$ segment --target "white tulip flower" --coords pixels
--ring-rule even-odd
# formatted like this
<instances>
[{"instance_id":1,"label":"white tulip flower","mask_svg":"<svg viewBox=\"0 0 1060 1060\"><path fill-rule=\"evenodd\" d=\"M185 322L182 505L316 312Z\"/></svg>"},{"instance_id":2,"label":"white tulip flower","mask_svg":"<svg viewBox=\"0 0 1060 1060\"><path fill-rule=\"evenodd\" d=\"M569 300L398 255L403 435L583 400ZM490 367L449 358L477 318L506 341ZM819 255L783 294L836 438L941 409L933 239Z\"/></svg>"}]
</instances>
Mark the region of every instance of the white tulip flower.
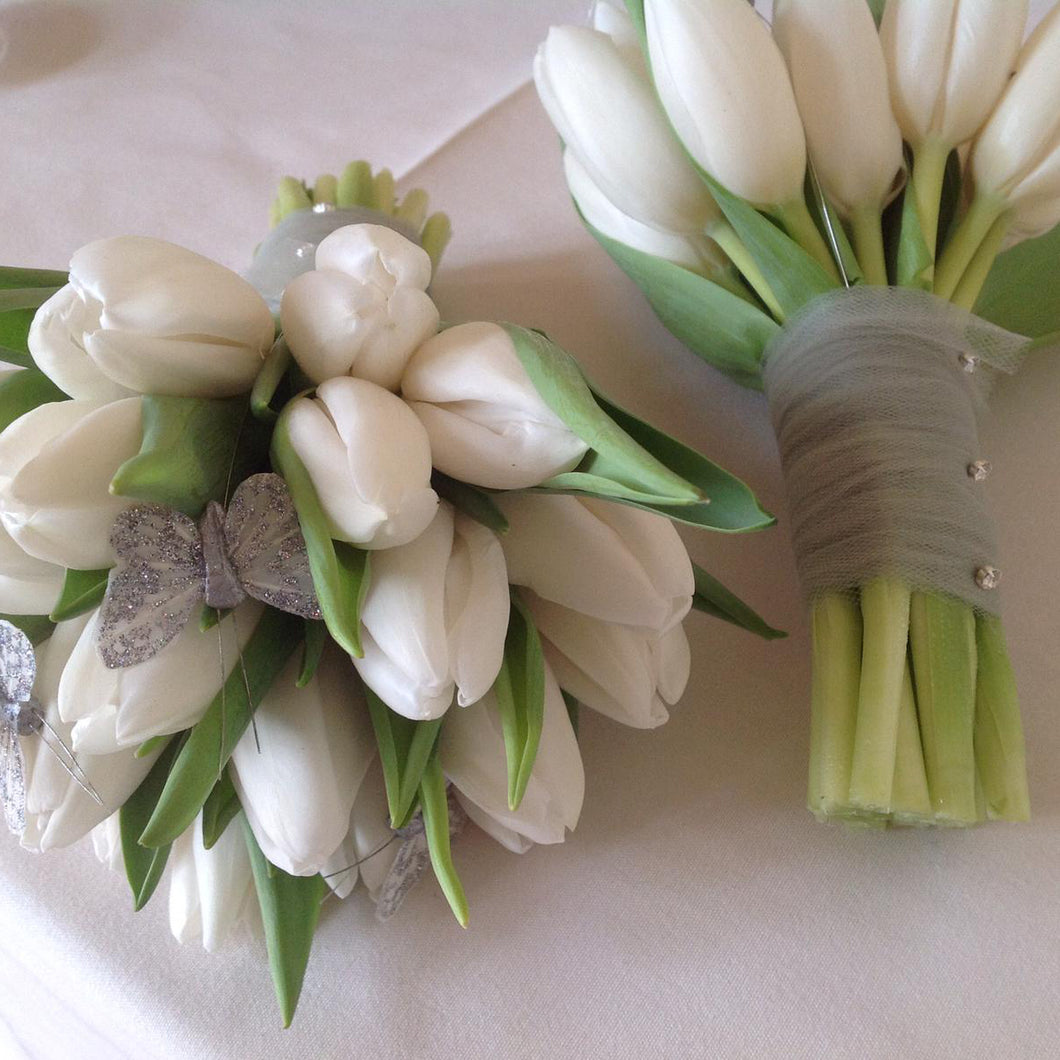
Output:
<instances>
[{"instance_id":1,"label":"white tulip flower","mask_svg":"<svg viewBox=\"0 0 1060 1060\"><path fill-rule=\"evenodd\" d=\"M236 746L231 759L232 778L248 822L266 859L292 875L307 876L319 874L345 840L357 791L377 750L365 703L347 660L337 652L326 652L311 683L302 690L295 686L301 660L293 659L279 675L254 714L256 733L249 727Z\"/></svg>"},{"instance_id":2,"label":"white tulip flower","mask_svg":"<svg viewBox=\"0 0 1060 1060\"><path fill-rule=\"evenodd\" d=\"M563 160L568 187L582 215L591 226L604 235L634 249L671 262L693 271L724 267L725 260L719 251L712 250L708 238L688 236L673 232L665 232L642 223L619 210L596 185L574 152L568 149L564 151Z\"/></svg>"},{"instance_id":3,"label":"white tulip flower","mask_svg":"<svg viewBox=\"0 0 1060 1060\"><path fill-rule=\"evenodd\" d=\"M114 812L91 831L91 839L94 853L99 861L112 871L119 871L124 867L124 860L120 828L120 813Z\"/></svg>"},{"instance_id":4,"label":"white tulip flower","mask_svg":"<svg viewBox=\"0 0 1060 1060\"><path fill-rule=\"evenodd\" d=\"M574 469L587 451L588 445L572 432L541 398L520 361L511 335L501 326L490 322L472 322L448 328L422 345L411 358L402 381L402 393L427 432L435 466L444 473L465 482L497 489L518 489L536 485L557 474Z\"/></svg>"},{"instance_id":5,"label":"white tulip flower","mask_svg":"<svg viewBox=\"0 0 1060 1060\"><path fill-rule=\"evenodd\" d=\"M142 440L141 399L137 397L110 402L90 401L67 401L44 404L17 419L0 434L0 522L18 545L30 555L59 566L85 570L105 568L115 563L109 536L116 516L131 503L128 499L111 495L108 488L117 468L140 451Z\"/></svg>"},{"instance_id":6,"label":"white tulip flower","mask_svg":"<svg viewBox=\"0 0 1060 1060\"><path fill-rule=\"evenodd\" d=\"M989 116L1013 70L1023 36L1028 10L1027 0L887 0L879 33L888 69L893 111L905 139L917 150L929 143L938 144L944 153L972 139Z\"/></svg>"},{"instance_id":7,"label":"white tulip flower","mask_svg":"<svg viewBox=\"0 0 1060 1060\"><path fill-rule=\"evenodd\" d=\"M541 101L569 151L574 152L602 193L624 213L651 227L699 236L720 212L675 138L659 106L639 57L634 60L604 33L584 27L553 27L534 60L534 76Z\"/></svg>"},{"instance_id":8,"label":"white tulip flower","mask_svg":"<svg viewBox=\"0 0 1060 1060\"><path fill-rule=\"evenodd\" d=\"M584 770L577 742L560 689L550 669L546 665L544 720L537 756L523 800L515 812L508 806L508 783L505 749L498 709L492 693L467 709L448 713L440 734L440 759L444 773L457 790L461 803L478 811L469 814L477 823L492 818L500 827L535 843L563 843L567 830L575 829L584 798ZM491 831L497 838L508 833Z\"/></svg>"},{"instance_id":9,"label":"white tulip flower","mask_svg":"<svg viewBox=\"0 0 1060 1060\"><path fill-rule=\"evenodd\" d=\"M678 137L698 164L729 191L762 208L772 210L802 201L806 164L806 142L787 69L769 31L747 0L645 0L644 7L650 65L660 100Z\"/></svg>"},{"instance_id":10,"label":"white tulip flower","mask_svg":"<svg viewBox=\"0 0 1060 1060\"><path fill-rule=\"evenodd\" d=\"M196 397L224 397L249 392L274 335L274 321L262 297L238 274L191 251L157 239L127 236L98 240L78 250L70 262L70 282L39 308L29 333L29 349L38 367L72 398L87 400L113 400L138 393Z\"/></svg>"},{"instance_id":11,"label":"white tulip flower","mask_svg":"<svg viewBox=\"0 0 1060 1060\"><path fill-rule=\"evenodd\" d=\"M501 539L510 583L526 587L545 599L606 622L619 623L657 634L666 633L684 618L691 606L695 586L691 561L672 523L664 517L627 506L588 498L545 494L501 496L495 499L509 521L510 529Z\"/></svg>"},{"instance_id":12,"label":"white tulip flower","mask_svg":"<svg viewBox=\"0 0 1060 1060\"><path fill-rule=\"evenodd\" d=\"M814 165L826 196L845 219L867 210L878 224L879 213L897 190L896 179L904 166L902 136L891 110L886 66L877 29L867 3L855 0L775 0L773 34L787 62Z\"/></svg>"},{"instance_id":13,"label":"white tulip flower","mask_svg":"<svg viewBox=\"0 0 1060 1060\"><path fill-rule=\"evenodd\" d=\"M419 535L433 519L439 501L430 485L432 448L422 423L401 399L373 383L348 377L328 380L317 388L316 398L299 398L291 405L288 422L290 442L310 476L329 523L332 537L368 549L383 549L407 543Z\"/></svg>"},{"instance_id":14,"label":"white tulip flower","mask_svg":"<svg viewBox=\"0 0 1060 1060\"><path fill-rule=\"evenodd\" d=\"M377 899L398 851L401 841L396 839L390 825L389 811L384 779L381 765L377 756L372 762L357 793L350 820L348 833L343 843L322 868L322 874L336 897L345 898L352 892L358 879L362 879L373 900Z\"/></svg>"},{"instance_id":15,"label":"white tulip flower","mask_svg":"<svg viewBox=\"0 0 1060 1060\"><path fill-rule=\"evenodd\" d=\"M37 734L20 739L25 760L26 826L21 842L24 848L41 852L70 845L83 837L116 812L139 786L154 764L159 752L137 759L132 749L109 748L98 754L75 753L78 766L102 801L102 806L74 779L45 742L55 738ZM47 721L69 750L72 744L71 727L61 720L57 707L59 683L66 664L87 622L86 616L58 624L49 640L36 647L37 673L34 694Z\"/></svg>"},{"instance_id":16,"label":"white tulip flower","mask_svg":"<svg viewBox=\"0 0 1060 1060\"><path fill-rule=\"evenodd\" d=\"M640 38L627 10L623 0L596 0L592 13L593 28L609 36L618 48L633 62L638 62L643 66Z\"/></svg>"},{"instance_id":17,"label":"white tulip flower","mask_svg":"<svg viewBox=\"0 0 1060 1060\"><path fill-rule=\"evenodd\" d=\"M527 593L525 599L543 641L545 655L560 685L583 705L634 728L654 728L668 721L667 704L674 705L684 692L689 676L691 658L687 638L680 623L661 636L647 634L633 628L595 619Z\"/></svg>"},{"instance_id":18,"label":"white tulip flower","mask_svg":"<svg viewBox=\"0 0 1060 1060\"><path fill-rule=\"evenodd\" d=\"M496 534L443 502L430 526L414 542L373 556L371 581L362 611L364 656L353 660L362 679L393 711L413 719L437 718L447 711L455 694L461 708L478 700L491 688L501 667L509 614L509 588L503 553Z\"/></svg>"},{"instance_id":19,"label":"white tulip flower","mask_svg":"<svg viewBox=\"0 0 1060 1060\"><path fill-rule=\"evenodd\" d=\"M284 291L281 304L281 319L285 337L296 361L312 381L318 383L337 376L352 375L391 390L396 390L409 355L438 328L439 312L426 291L431 279L431 260L424 250L387 226L361 224L342 227L326 237L316 249L315 270L296 277Z\"/></svg>"},{"instance_id":20,"label":"white tulip flower","mask_svg":"<svg viewBox=\"0 0 1060 1060\"><path fill-rule=\"evenodd\" d=\"M27 553L14 541L0 523L0 613L19 615L48 614L58 600L63 587L65 574L64 568L41 560Z\"/></svg>"},{"instance_id":21,"label":"white tulip flower","mask_svg":"<svg viewBox=\"0 0 1060 1060\"><path fill-rule=\"evenodd\" d=\"M257 602L247 601L212 630L201 632L195 614L182 631L154 657L133 666L111 669L105 665L98 652L99 611L92 613L63 671L58 691L58 707L61 718L72 727L73 748L80 753L101 753L113 747L135 748L152 737L183 731L199 721L223 683L239 663L239 653L252 634L263 607Z\"/></svg>"},{"instance_id":22,"label":"white tulip flower","mask_svg":"<svg viewBox=\"0 0 1060 1060\"><path fill-rule=\"evenodd\" d=\"M192 825L173 842L169 858L169 921L172 934L182 944L200 940L206 952L215 952L240 924L256 922L257 903L251 864L242 823L237 819L232 821L210 849L204 847L202 839L202 815L201 810Z\"/></svg>"},{"instance_id":23,"label":"white tulip flower","mask_svg":"<svg viewBox=\"0 0 1060 1060\"><path fill-rule=\"evenodd\" d=\"M1054 7L1038 27L1019 56L1017 72L975 142L969 165L977 194L1002 202L1013 213L1012 224L1018 229L1040 233L1050 230L1060 219L1060 122L1056 119L1060 94L1060 8Z\"/></svg>"}]
</instances>

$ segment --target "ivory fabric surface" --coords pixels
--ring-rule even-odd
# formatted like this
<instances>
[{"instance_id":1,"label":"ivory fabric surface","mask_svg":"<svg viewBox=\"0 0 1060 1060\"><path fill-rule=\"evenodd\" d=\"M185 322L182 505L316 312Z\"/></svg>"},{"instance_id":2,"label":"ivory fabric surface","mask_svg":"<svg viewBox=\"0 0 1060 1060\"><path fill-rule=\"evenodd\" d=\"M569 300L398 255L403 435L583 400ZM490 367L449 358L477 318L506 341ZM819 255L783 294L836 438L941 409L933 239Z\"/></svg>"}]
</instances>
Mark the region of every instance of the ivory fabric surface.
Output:
<instances>
[{"instance_id":1,"label":"ivory fabric surface","mask_svg":"<svg viewBox=\"0 0 1060 1060\"><path fill-rule=\"evenodd\" d=\"M667 335L633 287L578 224L563 186L557 140L527 83L532 54L550 23L584 19L588 0L491 0L167 3L30 1L0 4L7 54L0 63L0 261L61 268L75 248L99 236L134 233L166 237L241 269L266 229L266 207L281 174L314 177L362 157L392 168L404 188L421 184L452 217L455 236L434 291L445 319L510 319L543 329L579 356L602 389L750 481L781 527L744 538L687 533L692 555L792 635L767 644L700 615L688 620L694 655L691 689L663 729L638 733L585 713L581 736L589 783L582 822L567 843L514 856L470 828L455 850L471 904L471 927L460 930L432 881L420 886L395 920L379 925L363 892L326 906L294 1028L281 1032L261 941L239 940L212 957L169 936L164 885L146 910L134 916L125 880L97 863L87 845L37 858L0 837L0 1056L7 1058L633 1057L1034 1058L1060 1054L1060 604L1056 522L1060 515L1060 361L1039 355L999 388L986 436L1005 577L1005 618L1023 698L1035 819L1032 825L961 831L852 832L817 825L804 808L808 737L809 642L787 537L780 471L764 401L705 367Z\"/></svg>"}]
</instances>

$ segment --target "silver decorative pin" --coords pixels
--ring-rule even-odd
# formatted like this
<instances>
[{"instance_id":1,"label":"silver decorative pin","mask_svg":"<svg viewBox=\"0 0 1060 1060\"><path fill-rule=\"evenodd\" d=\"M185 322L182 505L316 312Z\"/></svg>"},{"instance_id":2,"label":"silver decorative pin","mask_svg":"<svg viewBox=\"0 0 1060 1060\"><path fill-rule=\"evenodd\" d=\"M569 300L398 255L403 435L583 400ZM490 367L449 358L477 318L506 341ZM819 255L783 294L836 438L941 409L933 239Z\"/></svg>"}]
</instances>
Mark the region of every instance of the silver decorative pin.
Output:
<instances>
[{"instance_id":1,"label":"silver decorative pin","mask_svg":"<svg viewBox=\"0 0 1060 1060\"><path fill-rule=\"evenodd\" d=\"M20 738L37 734L66 771L98 804L103 805L103 801L89 781L70 750L49 723L32 693L36 675L36 659L32 643L23 631L7 621L0 620L0 795L6 823L12 833L22 835L26 825L26 796L25 767ZM56 746L44 739L46 732L54 742Z\"/></svg>"},{"instance_id":2,"label":"silver decorative pin","mask_svg":"<svg viewBox=\"0 0 1060 1060\"><path fill-rule=\"evenodd\" d=\"M981 482L987 479L993 469L990 461L980 459L971 462L967 467L967 475L975 482Z\"/></svg>"},{"instance_id":3,"label":"silver decorative pin","mask_svg":"<svg viewBox=\"0 0 1060 1060\"><path fill-rule=\"evenodd\" d=\"M975 573L975 580L977 585L983 590L990 591L997 589L1001 579L1001 570L995 566L985 565L978 568Z\"/></svg>"},{"instance_id":4,"label":"silver decorative pin","mask_svg":"<svg viewBox=\"0 0 1060 1060\"><path fill-rule=\"evenodd\" d=\"M159 505L137 505L119 514L110 539L117 557L102 606L97 650L106 666L113 669L135 665L153 657L182 631L196 605L203 602L222 611L236 607L249 596L277 609L309 619L321 619L321 610L314 590L305 543L291 497L282 476L260 473L245 480L235 490L227 509L211 501L198 525L184 513Z\"/></svg>"},{"instance_id":5,"label":"silver decorative pin","mask_svg":"<svg viewBox=\"0 0 1060 1060\"><path fill-rule=\"evenodd\" d=\"M967 352L961 352L958 357L958 363L964 372L970 374L974 373L978 369L980 358L974 354Z\"/></svg>"}]
</instances>

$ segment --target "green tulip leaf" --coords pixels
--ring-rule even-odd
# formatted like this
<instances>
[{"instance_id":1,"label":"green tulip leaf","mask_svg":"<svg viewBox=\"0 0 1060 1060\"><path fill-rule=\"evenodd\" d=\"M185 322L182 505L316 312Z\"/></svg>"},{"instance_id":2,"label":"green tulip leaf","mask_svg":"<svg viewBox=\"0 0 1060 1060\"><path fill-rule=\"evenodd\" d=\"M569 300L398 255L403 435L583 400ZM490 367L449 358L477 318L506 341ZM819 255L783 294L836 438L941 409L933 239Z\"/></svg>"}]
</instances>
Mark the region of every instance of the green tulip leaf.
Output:
<instances>
[{"instance_id":1,"label":"green tulip leaf","mask_svg":"<svg viewBox=\"0 0 1060 1060\"><path fill-rule=\"evenodd\" d=\"M457 920L463 927L467 926L469 918L467 902L463 887L453 864L450 839L450 823L445 780L436 749L424 772L420 788L420 801L431 863L437 880Z\"/></svg>"},{"instance_id":2,"label":"green tulip leaf","mask_svg":"<svg viewBox=\"0 0 1060 1060\"><path fill-rule=\"evenodd\" d=\"M211 849L221 837L227 827L240 811L241 807L238 796L231 777L230 767L226 767L221 776L214 786L203 807L202 826L202 842L205 849Z\"/></svg>"},{"instance_id":3,"label":"green tulip leaf","mask_svg":"<svg viewBox=\"0 0 1060 1060\"><path fill-rule=\"evenodd\" d=\"M210 500L225 501L231 487L264 466L267 441L263 428L249 417L246 398L210 399L146 395L142 398L143 440L140 452L120 466L111 483L112 494L174 508L196 518Z\"/></svg>"},{"instance_id":4,"label":"green tulip leaf","mask_svg":"<svg viewBox=\"0 0 1060 1060\"><path fill-rule=\"evenodd\" d=\"M320 875L304 877L293 876L269 863L262 852L244 815L243 821L255 885L262 916L271 973L284 1027L289 1027L293 1019L302 987L323 899L327 891L327 884Z\"/></svg>"},{"instance_id":5,"label":"green tulip leaf","mask_svg":"<svg viewBox=\"0 0 1060 1060\"><path fill-rule=\"evenodd\" d=\"M108 584L109 570L82 570L68 569L65 574L64 583L60 596L49 617L53 622L58 623L71 619L97 607L102 603Z\"/></svg>"},{"instance_id":6,"label":"green tulip leaf","mask_svg":"<svg viewBox=\"0 0 1060 1060\"><path fill-rule=\"evenodd\" d=\"M13 308L0 313L0 360L21 367L34 367L34 362L28 348L28 333L36 311L31 308Z\"/></svg>"},{"instance_id":7,"label":"green tulip leaf","mask_svg":"<svg viewBox=\"0 0 1060 1060\"><path fill-rule=\"evenodd\" d=\"M552 492L589 493L659 513L671 519L702 528L731 533L759 530L773 525L776 519L759 505L752 491L741 481L700 454L616 405L594 389L596 401L615 423L654 457L700 490L707 501L691 505L671 505L658 499L634 495L631 491L623 492L606 481L592 481L580 471L554 477L542 487Z\"/></svg>"},{"instance_id":8,"label":"green tulip leaf","mask_svg":"<svg viewBox=\"0 0 1060 1060\"><path fill-rule=\"evenodd\" d=\"M19 629L24 633L35 647L50 638L56 625L48 616L40 615L22 615L0 614L0 621L5 621Z\"/></svg>"},{"instance_id":9,"label":"green tulip leaf","mask_svg":"<svg viewBox=\"0 0 1060 1060\"><path fill-rule=\"evenodd\" d=\"M976 314L1008 330L1035 340L1060 332L1060 225L1044 235L1015 245L998 256L975 307Z\"/></svg>"},{"instance_id":10,"label":"green tulip leaf","mask_svg":"<svg viewBox=\"0 0 1060 1060\"><path fill-rule=\"evenodd\" d=\"M748 203L728 190L700 168L700 173L718 204L759 267L785 316L789 318L817 296L835 288L837 283L814 258L770 220Z\"/></svg>"},{"instance_id":11,"label":"green tulip leaf","mask_svg":"<svg viewBox=\"0 0 1060 1060\"><path fill-rule=\"evenodd\" d=\"M0 380L0 430L4 429L21 416L44 404L66 400L68 396L52 383L50 379L36 368L27 368L11 373ZM1 350L0 358L4 357Z\"/></svg>"},{"instance_id":12,"label":"green tulip leaf","mask_svg":"<svg viewBox=\"0 0 1060 1060\"><path fill-rule=\"evenodd\" d=\"M903 197L894 274L898 285L930 291L932 287L935 262L924 236L923 229L913 190L910 185L906 190Z\"/></svg>"},{"instance_id":13,"label":"green tulip leaf","mask_svg":"<svg viewBox=\"0 0 1060 1060\"><path fill-rule=\"evenodd\" d=\"M786 638L787 634L768 625L761 617L729 590L716 578L697 565L693 564L695 587L693 598L693 609L716 617L753 633L767 640Z\"/></svg>"},{"instance_id":14,"label":"green tulip leaf","mask_svg":"<svg viewBox=\"0 0 1060 1060\"><path fill-rule=\"evenodd\" d=\"M449 477L434 469L431 478L431 484L440 497L448 501L457 509L496 533L505 534L509 529L508 520L486 491Z\"/></svg>"},{"instance_id":15,"label":"green tulip leaf","mask_svg":"<svg viewBox=\"0 0 1060 1060\"><path fill-rule=\"evenodd\" d=\"M867 0L868 5L878 28L880 26L886 4L886 0Z\"/></svg>"},{"instance_id":16,"label":"green tulip leaf","mask_svg":"<svg viewBox=\"0 0 1060 1060\"><path fill-rule=\"evenodd\" d=\"M765 312L720 285L669 261L649 255L605 236L583 218L584 225L627 276L640 288L664 327L695 354L742 385L761 390L760 370L763 350L780 328Z\"/></svg>"},{"instance_id":17,"label":"green tulip leaf","mask_svg":"<svg viewBox=\"0 0 1060 1060\"><path fill-rule=\"evenodd\" d=\"M301 668L296 683L296 687L301 689L307 687L315 675L328 640L327 628L324 622L306 619L302 661Z\"/></svg>"},{"instance_id":18,"label":"green tulip leaf","mask_svg":"<svg viewBox=\"0 0 1060 1060\"><path fill-rule=\"evenodd\" d=\"M646 35L645 17L644 10L644 0L624 0L626 9L638 33L643 40Z\"/></svg>"},{"instance_id":19,"label":"green tulip leaf","mask_svg":"<svg viewBox=\"0 0 1060 1060\"><path fill-rule=\"evenodd\" d=\"M250 722L253 714L301 640L302 620L279 610L266 608L242 652L242 660L233 669L224 685L211 702L202 718L193 728L175 763L156 806L139 839L144 846L160 846L173 841L192 823L214 788L220 773Z\"/></svg>"},{"instance_id":20,"label":"green tulip leaf","mask_svg":"<svg viewBox=\"0 0 1060 1060\"><path fill-rule=\"evenodd\" d=\"M39 287L37 288L12 288L8 289L0 288L0 311L27 309L35 310L60 289L55 287Z\"/></svg>"},{"instance_id":21,"label":"green tulip leaf","mask_svg":"<svg viewBox=\"0 0 1060 1060\"><path fill-rule=\"evenodd\" d=\"M37 288L59 288L68 282L68 273L61 271L4 266L0 266L0 291Z\"/></svg>"},{"instance_id":22,"label":"green tulip leaf","mask_svg":"<svg viewBox=\"0 0 1060 1060\"><path fill-rule=\"evenodd\" d=\"M166 737L166 746L139 787L125 802L119 810L119 827L124 865L133 896L135 912L141 910L151 898L163 873L170 851L170 843L151 848L140 845L139 836L155 808L182 743L182 739Z\"/></svg>"},{"instance_id":23,"label":"green tulip leaf","mask_svg":"<svg viewBox=\"0 0 1060 1060\"><path fill-rule=\"evenodd\" d=\"M363 657L360 632L360 616L370 577L369 552L332 539L328 520L321 505L311 478L303 463L291 444L288 430L289 404L280 415L273 433L271 453L273 467L285 479L297 512L306 547L315 589L328 631L343 650L356 657Z\"/></svg>"},{"instance_id":24,"label":"green tulip leaf","mask_svg":"<svg viewBox=\"0 0 1060 1060\"><path fill-rule=\"evenodd\" d=\"M147 739L137 747L134 753L134 757L139 758L144 758L149 756L167 743L171 738L169 734L155 736Z\"/></svg>"},{"instance_id":25,"label":"green tulip leaf","mask_svg":"<svg viewBox=\"0 0 1060 1060\"><path fill-rule=\"evenodd\" d=\"M501 721L508 771L508 801L510 810L516 811L523 799L537 755L544 720L545 675L544 658L539 634L527 610L517 595L511 595L511 609L502 665L494 686Z\"/></svg>"},{"instance_id":26,"label":"green tulip leaf","mask_svg":"<svg viewBox=\"0 0 1060 1060\"><path fill-rule=\"evenodd\" d=\"M273 409L271 404L278 389L292 362L292 355L282 334L273 344L256 378L251 392L250 401L251 411L256 418L268 424L274 423L278 417L278 413Z\"/></svg>"},{"instance_id":27,"label":"green tulip leaf","mask_svg":"<svg viewBox=\"0 0 1060 1060\"><path fill-rule=\"evenodd\" d=\"M364 692L377 742L384 776L390 818L393 828L403 827L411 817L425 768L435 748L443 718L415 722L393 711L365 684Z\"/></svg>"},{"instance_id":28,"label":"green tulip leaf","mask_svg":"<svg viewBox=\"0 0 1060 1060\"><path fill-rule=\"evenodd\" d=\"M623 486L654 497L665 498L672 504L692 504L702 499L698 490L659 461L618 426L598 404L576 360L541 333L511 324L502 324L513 341L516 352L534 387L548 406L592 451L587 458L588 463L606 462L607 475Z\"/></svg>"}]
</instances>

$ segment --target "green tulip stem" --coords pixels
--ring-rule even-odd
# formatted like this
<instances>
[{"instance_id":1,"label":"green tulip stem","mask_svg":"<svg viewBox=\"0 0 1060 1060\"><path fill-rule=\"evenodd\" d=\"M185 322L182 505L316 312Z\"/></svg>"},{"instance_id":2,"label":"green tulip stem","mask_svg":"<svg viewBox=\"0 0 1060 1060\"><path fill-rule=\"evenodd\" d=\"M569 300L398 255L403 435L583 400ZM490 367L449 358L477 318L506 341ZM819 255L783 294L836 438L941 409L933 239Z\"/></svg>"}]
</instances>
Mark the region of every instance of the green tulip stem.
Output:
<instances>
[{"instance_id":1,"label":"green tulip stem","mask_svg":"<svg viewBox=\"0 0 1060 1060\"><path fill-rule=\"evenodd\" d=\"M812 645L811 738L808 808L821 820L847 812L856 722L856 708L861 675L862 617L856 600L845 593L826 593L814 600L811 610Z\"/></svg>"},{"instance_id":2,"label":"green tulip stem","mask_svg":"<svg viewBox=\"0 0 1060 1060\"><path fill-rule=\"evenodd\" d=\"M952 298L961 280L980 247L1003 212L1005 204L996 197L988 195L977 195L962 219L940 258L935 273L934 292L937 296L948 300Z\"/></svg>"},{"instance_id":3,"label":"green tulip stem","mask_svg":"<svg viewBox=\"0 0 1060 1060\"><path fill-rule=\"evenodd\" d=\"M724 220L717 220L707 228L706 235L715 242L730 259L779 323L783 323L785 317L782 309L765 276L731 224Z\"/></svg>"},{"instance_id":4,"label":"green tulip stem","mask_svg":"<svg viewBox=\"0 0 1060 1060\"><path fill-rule=\"evenodd\" d=\"M799 198L769 211L778 219L789 236L823 267L829 276L838 283L840 276L831 252L812 217L804 199Z\"/></svg>"},{"instance_id":5,"label":"green tulip stem","mask_svg":"<svg viewBox=\"0 0 1060 1060\"><path fill-rule=\"evenodd\" d=\"M1006 214L998 218L990 229L958 284L951 299L954 304L970 312L974 310L975 305L989 276L1009 228L1010 216Z\"/></svg>"},{"instance_id":6,"label":"green tulip stem","mask_svg":"<svg viewBox=\"0 0 1060 1060\"><path fill-rule=\"evenodd\" d=\"M926 770L933 808L937 818L949 824L968 825L977 821L974 733L976 706L976 620L971 606L962 601L935 593L913 592L910 609L910 638L914 681Z\"/></svg>"},{"instance_id":7,"label":"green tulip stem","mask_svg":"<svg viewBox=\"0 0 1060 1060\"><path fill-rule=\"evenodd\" d=\"M850 788L850 804L858 810L887 814L891 809L909 629L910 588L903 580L891 577L876 577L861 588L861 610L863 625L862 659Z\"/></svg>"},{"instance_id":8,"label":"green tulip stem","mask_svg":"<svg viewBox=\"0 0 1060 1060\"><path fill-rule=\"evenodd\" d=\"M902 683L896 757L891 802L892 816L895 823L910 824L926 824L931 822L933 817L922 748L911 670L907 654Z\"/></svg>"},{"instance_id":9,"label":"green tulip stem","mask_svg":"<svg viewBox=\"0 0 1060 1060\"><path fill-rule=\"evenodd\" d=\"M988 817L1011 821L1027 821L1031 815L1027 784L1024 741L1015 681L1000 618L982 614L976 617L976 642L978 661L974 742L976 759Z\"/></svg>"},{"instance_id":10,"label":"green tulip stem","mask_svg":"<svg viewBox=\"0 0 1060 1060\"><path fill-rule=\"evenodd\" d=\"M925 242L932 259L936 257L942 190L951 147L938 141L928 140L914 148L911 185Z\"/></svg>"},{"instance_id":11,"label":"green tulip stem","mask_svg":"<svg viewBox=\"0 0 1060 1060\"><path fill-rule=\"evenodd\" d=\"M881 212L878 208L867 206L854 211L850 219L855 252L866 281L870 284L884 286L888 285L888 278L881 220Z\"/></svg>"}]
</instances>

